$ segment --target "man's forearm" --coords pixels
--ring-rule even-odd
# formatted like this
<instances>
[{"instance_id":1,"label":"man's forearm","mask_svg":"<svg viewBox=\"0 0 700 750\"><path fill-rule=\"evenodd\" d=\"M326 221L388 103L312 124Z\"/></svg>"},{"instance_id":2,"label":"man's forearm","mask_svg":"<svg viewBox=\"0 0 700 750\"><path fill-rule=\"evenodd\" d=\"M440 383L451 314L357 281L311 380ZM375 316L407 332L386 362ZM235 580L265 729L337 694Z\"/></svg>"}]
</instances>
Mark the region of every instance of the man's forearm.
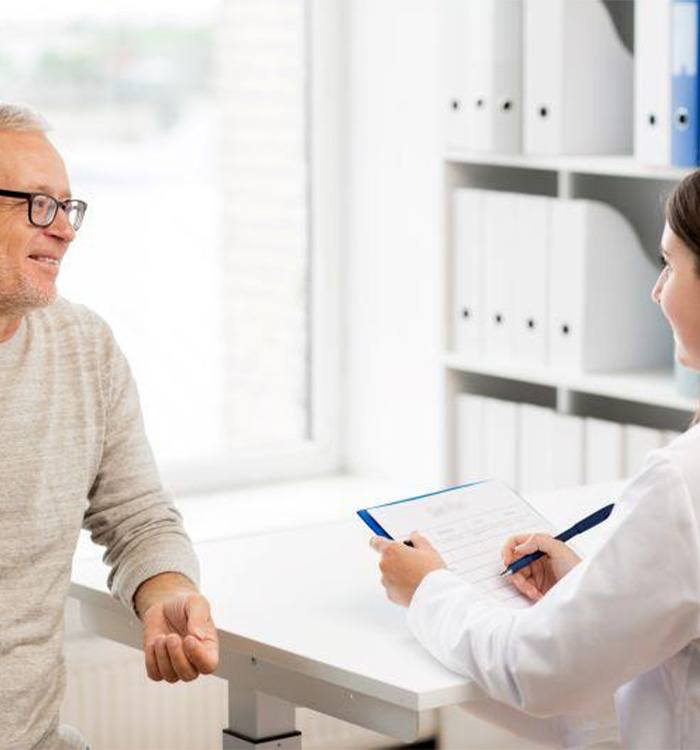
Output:
<instances>
[{"instance_id":1,"label":"man's forearm","mask_svg":"<svg viewBox=\"0 0 700 750\"><path fill-rule=\"evenodd\" d=\"M179 573L165 572L152 577L143 582L138 588L134 596L134 605L137 613L141 619L150 606L175 594L198 591L197 586L187 577Z\"/></svg>"}]
</instances>

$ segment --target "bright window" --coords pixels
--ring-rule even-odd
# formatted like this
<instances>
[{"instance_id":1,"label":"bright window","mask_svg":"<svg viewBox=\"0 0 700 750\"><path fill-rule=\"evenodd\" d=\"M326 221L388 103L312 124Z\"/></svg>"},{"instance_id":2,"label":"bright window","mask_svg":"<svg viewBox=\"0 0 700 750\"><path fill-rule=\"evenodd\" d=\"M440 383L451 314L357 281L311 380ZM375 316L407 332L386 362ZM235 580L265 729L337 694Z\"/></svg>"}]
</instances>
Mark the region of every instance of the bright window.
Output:
<instances>
[{"instance_id":1,"label":"bright window","mask_svg":"<svg viewBox=\"0 0 700 750\"><path fill-rule=\"evenodd\" d=\"M139 387L148 433L160 465L183 475L201 465L214 474L233 456L272 461L281 450L287 455L314 442L311 321L312 267L310 220L308 9L304 0L134 0L106 3L66 0L62 3L34 1L1 9L0 84L3 100L33 104L53 125L51 136L66 160L74 195L89 201L85 223L68 254L59 280L62 295L96 309L111 325L132 366Z\"/></svg>"}]
</instances>

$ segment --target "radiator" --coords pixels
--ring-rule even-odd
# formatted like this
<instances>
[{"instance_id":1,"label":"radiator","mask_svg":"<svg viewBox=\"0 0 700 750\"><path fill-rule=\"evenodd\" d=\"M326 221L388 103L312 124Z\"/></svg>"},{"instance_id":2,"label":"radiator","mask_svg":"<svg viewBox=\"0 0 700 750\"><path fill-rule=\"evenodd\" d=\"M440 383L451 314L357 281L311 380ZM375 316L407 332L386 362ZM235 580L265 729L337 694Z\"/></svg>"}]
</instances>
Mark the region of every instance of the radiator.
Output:
<instances>
[{"instance_id":1,"label":"radiator","mask_svg":"<svg viewBox=\"0 0 700 750\"><path fill-rule=\"evenodd\" d=\"M77 727L90 743L93 750L210 750L221 747L221 729L228 725L227 682L212 676L201 677L190 683L155 683L146 678L142 652L106 640L81 635L68 637L66 643L67 688L60 720ZM306 709L297 709L297 728L302 731L304 750L396 747L398 742L381 735ZM428 722L422 734L431 734L432 728Z\"/></svg>"}]
</instances>

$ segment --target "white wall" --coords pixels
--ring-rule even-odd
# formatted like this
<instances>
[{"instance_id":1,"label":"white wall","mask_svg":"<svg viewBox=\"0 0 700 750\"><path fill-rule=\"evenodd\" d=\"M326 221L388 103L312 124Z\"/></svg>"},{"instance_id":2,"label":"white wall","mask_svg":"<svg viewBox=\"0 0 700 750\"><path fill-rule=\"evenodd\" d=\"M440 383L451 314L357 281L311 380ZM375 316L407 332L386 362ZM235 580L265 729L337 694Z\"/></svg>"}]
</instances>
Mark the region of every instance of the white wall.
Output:
<instances>
[{"instance_id":1,"label":"white wall","mask_svg":"<svg viewBox=\"0 0 700 750\"><path fill-rule=\"evenodd\" d=\"M439 283L442 222L438 75L440 4L431 0L350 0L348 7L349 45L349 232L346 263L347 299L347 382L348 468L352 471L415 483L417 491L441 482L439 448L440 364Z\"/></svg>"}]
</instances>

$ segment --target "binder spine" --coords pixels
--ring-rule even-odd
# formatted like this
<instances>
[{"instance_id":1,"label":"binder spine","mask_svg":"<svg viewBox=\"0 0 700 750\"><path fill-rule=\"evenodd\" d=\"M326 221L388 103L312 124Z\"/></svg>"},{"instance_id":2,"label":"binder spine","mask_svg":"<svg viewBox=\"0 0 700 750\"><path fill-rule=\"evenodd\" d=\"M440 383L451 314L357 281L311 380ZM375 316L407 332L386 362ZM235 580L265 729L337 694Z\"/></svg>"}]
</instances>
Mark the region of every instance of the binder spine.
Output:
<instances>
[{"instance_id":1,"label":"binder spine","mask_svg":"<svg viewBox=\"0 0 700 750\"><path fill-rule=\"evenodd\" d=\"M635 36L634 40L635 98L634 153L639 162L667 167L671 162L671 125L672 113L671 90L671 14L672 5L671 0L636 0L634 8Z\"/></svg>"},{"instance_id":2,"label":"binder spine","mask_svg":"<svg viewBox=\"0 0 700 750\"><path fill-rule=\"evenodd\" d=\"M472 125L469 110L469 90L470 70L466 40L468 33L468 21L469 5L461 0L443 0L443 57L445 81L443 123L445 144L448 148L469 149L469 141Z\"/></svg>"},{"instance_id":3,"label":"binder spine","mask_svg":"<svg viewBox=\"0 0 700 750\"><path fill-rule=\"evenodd\" d=\"M672 138L671 148L673 165L690 167L699 165L700 130L698 120L698 0L674 0L672 11Z\"/></svg>"}]
</instances>

